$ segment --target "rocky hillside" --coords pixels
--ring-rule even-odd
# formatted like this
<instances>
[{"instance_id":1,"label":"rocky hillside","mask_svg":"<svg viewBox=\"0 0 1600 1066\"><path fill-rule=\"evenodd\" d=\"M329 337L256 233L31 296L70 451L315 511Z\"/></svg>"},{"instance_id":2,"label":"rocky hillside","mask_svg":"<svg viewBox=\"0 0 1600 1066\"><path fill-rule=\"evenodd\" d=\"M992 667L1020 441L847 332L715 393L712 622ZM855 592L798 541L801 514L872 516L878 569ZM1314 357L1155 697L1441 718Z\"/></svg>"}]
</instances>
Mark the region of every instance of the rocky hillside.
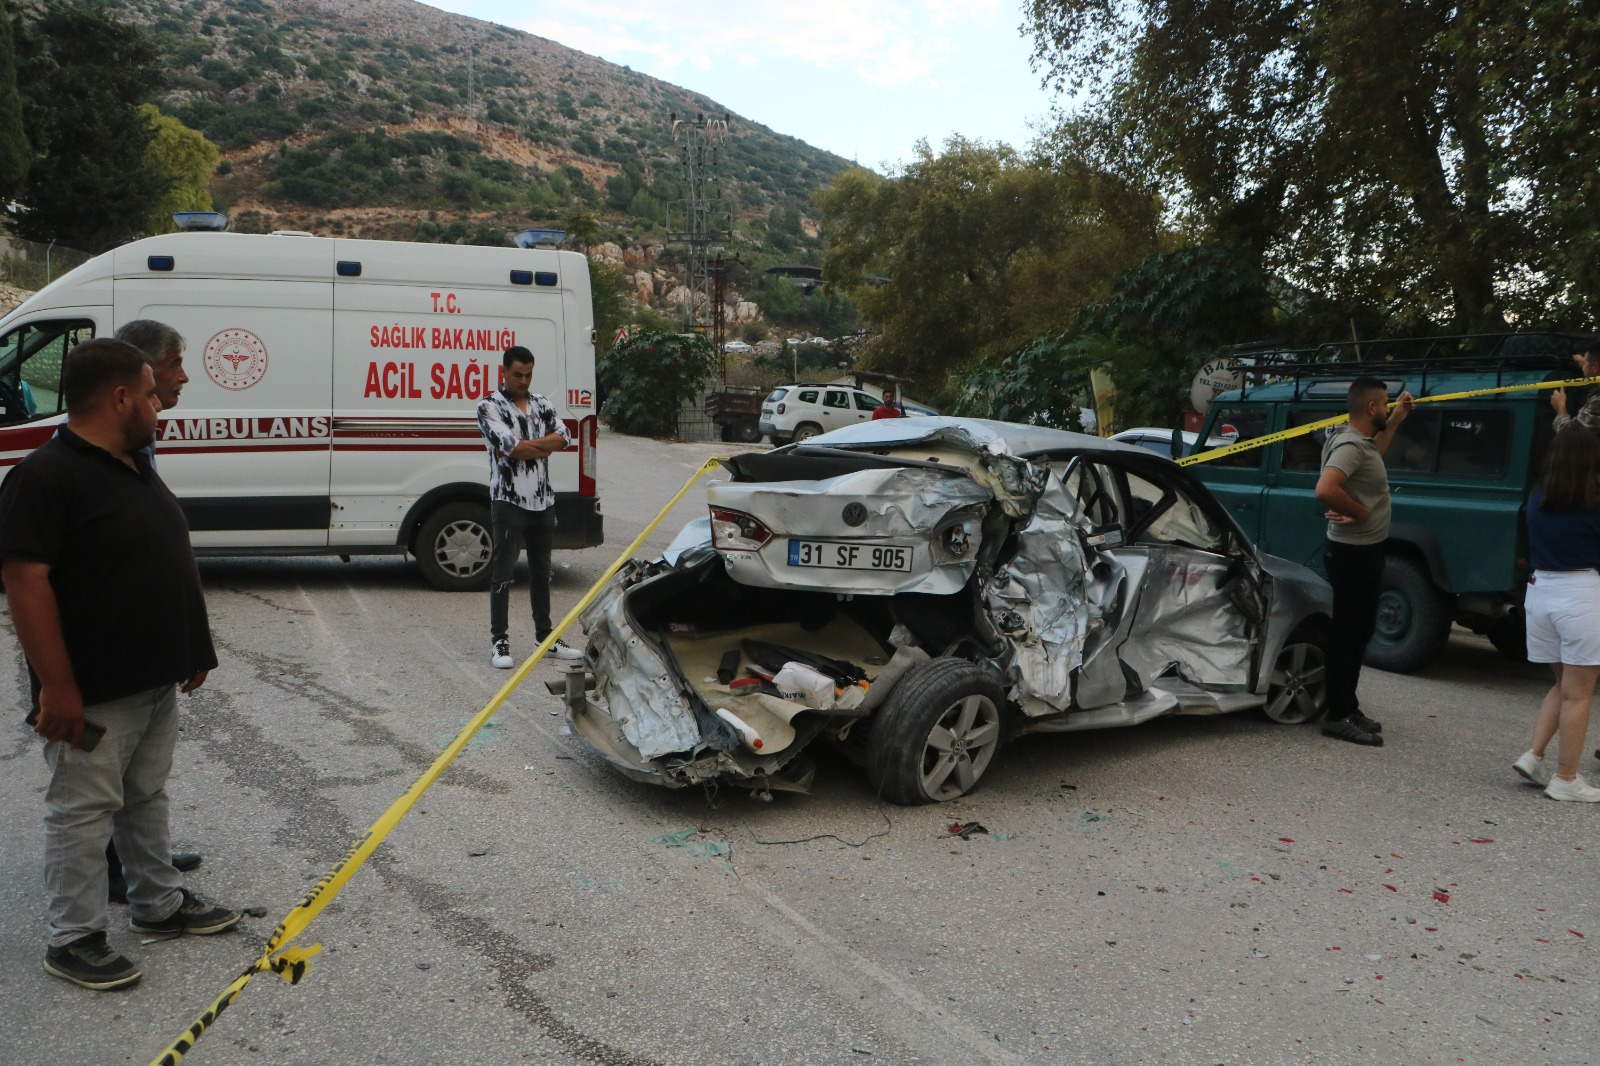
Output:
<instances>
[{"instance_id":1,"label":"rocky hillside","mask_svg":"<svg viewBox=\"0 0 1600 1066\"><path fill-rule=\"evenodd\" d=\"M529 34L401 0L106 0L117 15L143 24L171 59L169 85L157 103L222 146L225 155L213 190L240 230L305 229L324 234L495 243L528 225L582 230L587 243L614 243L630 269L673 265L663 237L682 225L675 208L683 193L668 115L722 114L726 110L708 98ZM850 164L734 114L723 162L723 195L746 267L817 258L816 226L809 197Z\"/></svg>"}]
</instances>

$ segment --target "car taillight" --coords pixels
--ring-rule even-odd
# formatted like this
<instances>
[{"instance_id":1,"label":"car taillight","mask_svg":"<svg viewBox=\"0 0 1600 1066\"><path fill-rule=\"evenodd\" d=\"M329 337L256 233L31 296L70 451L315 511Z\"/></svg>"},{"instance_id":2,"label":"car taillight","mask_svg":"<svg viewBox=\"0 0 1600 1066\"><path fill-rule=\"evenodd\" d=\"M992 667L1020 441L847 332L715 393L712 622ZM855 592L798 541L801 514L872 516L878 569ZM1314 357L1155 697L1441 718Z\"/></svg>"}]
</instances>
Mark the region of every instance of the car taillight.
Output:
<instances>
[{"instance_id":1,"label":"car taillight","mask_svg":"<svg viewBox=\"0 0 1600 1066\"><path fill-rule=\"evenodd\" d=\"M750 515L726 508L710 507L710 518L714 548L718 550L749 551L757 550L770 540L773 534L765 525Z\"/></svg>"},{"instance_id":2,"label":"car taillight","mask_svg":"<svg viewBox=\"0 0 1600 1066\"><path fill-rule=\"evenodd\" d=\"M776 413L782 415L786 410L786 403L779 402L776 408Z\"/></svg>"}]
</instances>

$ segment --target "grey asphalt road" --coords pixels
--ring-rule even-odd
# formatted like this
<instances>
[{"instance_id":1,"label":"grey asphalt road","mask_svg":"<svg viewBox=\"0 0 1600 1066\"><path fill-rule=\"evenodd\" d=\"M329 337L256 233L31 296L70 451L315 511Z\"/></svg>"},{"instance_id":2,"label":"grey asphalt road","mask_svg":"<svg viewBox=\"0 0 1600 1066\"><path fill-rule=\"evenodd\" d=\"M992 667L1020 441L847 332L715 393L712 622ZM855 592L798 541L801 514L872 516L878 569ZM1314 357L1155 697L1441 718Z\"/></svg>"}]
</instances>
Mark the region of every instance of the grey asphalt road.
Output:
<instances>
[{"instance_id":1,"label":"grey asphalt road","mask_svg":"<svg viewBox=\"0 0 1600 1066\"><path fill-rule=\"evenodd\" d=\"M1386 748L1362 749L1251 716L1162 719L1131 730L1040 738L1007 751L976 794L940 808L886 808L849 764L823 758L814 793L760 804L742 795L671 792L625 781L566 735L542 664L299 941L324 948L300 986L261 975L187 1057L193 1064L408 1063L1323 1063L1592 1062L1600 1059L1597 993L1599 810L1550 802L1511 773L1545 684L1539 669L1500 660L1484 641L1458 632L1442 662L1418 676L1366 673L1365 709L1385 722ZM489 668L485 597L431 592L400 558L362 560L213 560L202 564L222 665L185 709L172 789L176 840L207 855L189 883L203 895L268 912L221 936L142 944L114 907L111 941L145 966L144 982L122 993L90 994L42 973L41 756L18 711L0 740L0 1062L147 1063L256 956L276 922L433 758L508 676ZM565 611L716 445L672 445L609 435L600 448L608 547L558 555L555 597ZM20 708L26 681L6 617L4 700ZM703 506L694 492L651 541L658 547ZM948 826L970 820L989 830L962 840ZM532 649L525 623L513 652Z\"/></svg>"}]
</instances>

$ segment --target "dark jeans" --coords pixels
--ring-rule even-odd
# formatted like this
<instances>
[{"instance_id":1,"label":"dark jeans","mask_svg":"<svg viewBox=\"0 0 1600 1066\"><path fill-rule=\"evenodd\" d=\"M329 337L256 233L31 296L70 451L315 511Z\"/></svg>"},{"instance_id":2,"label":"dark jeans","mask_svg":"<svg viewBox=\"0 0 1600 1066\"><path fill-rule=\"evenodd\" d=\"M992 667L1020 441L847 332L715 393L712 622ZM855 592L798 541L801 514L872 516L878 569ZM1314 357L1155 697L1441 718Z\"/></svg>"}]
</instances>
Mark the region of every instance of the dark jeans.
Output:
<instances>
[{"instance_id":1,"label":"dark jeans","mask_svg":"<svg viewBox=\"0 0 1600 1066\"><path fill-rule=\"evenodd\" d=\"M515 565L521 552L526 548L530 573L530 604L536 640L541 641L551 633L549 582L552 545L556 522L554 510L530 511L505 502L495 501L491 504L492 554L490 564L490 608L492 641L507 639L509 597Z\"/></svg>"},{"instance_id":2,"label":"dark jeans","mask_svg":"<svg viewBox=\"0 0 1600 1066\"><path fill-rule=\"evenodd\" d=\"M1379 597L1379 587L1384 565L1385 544L1355 545L1329 541L1325 543L1324 560L1327 577L1333 592L1333 618L1327 658L1327 720L1340 720L1359 710L1357 691L1364 653L1375 631Z\"/></svg>"}]
</instances>

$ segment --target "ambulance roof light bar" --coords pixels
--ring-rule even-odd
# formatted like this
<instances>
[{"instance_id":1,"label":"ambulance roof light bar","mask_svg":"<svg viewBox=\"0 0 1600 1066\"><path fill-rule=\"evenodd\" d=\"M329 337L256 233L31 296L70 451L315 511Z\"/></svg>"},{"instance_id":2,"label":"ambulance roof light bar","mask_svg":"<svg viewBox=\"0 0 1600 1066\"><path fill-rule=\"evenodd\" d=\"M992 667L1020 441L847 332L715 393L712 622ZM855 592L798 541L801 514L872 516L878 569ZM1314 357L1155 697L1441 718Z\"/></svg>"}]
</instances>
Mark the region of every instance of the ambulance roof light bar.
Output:
<instances>
[{"instance_id":1,"label":"ambulance roof light bar","mask_svg":"<svg viewBox=\"0 0 1600 1066\"><path fill-rule=\"evenodd\" d=\"M529 249L543 246L550 247L559 245L566 237L566 231L551 229L528 229L517 234L512 238L517 247L524 249Z\"/></svg>"},{"instance_id":2,"label":"ambulance roof light bar","mask_svg":"<svg viewBox=\"0 0 1600 1066\"><path fill-rule=\"evenodd\" d=\"M220 212L202 211L175 212L172 217L175 224L181 232L222 232L229 229L229 221L226 215Z\"/></svg>"}]
</instances>

